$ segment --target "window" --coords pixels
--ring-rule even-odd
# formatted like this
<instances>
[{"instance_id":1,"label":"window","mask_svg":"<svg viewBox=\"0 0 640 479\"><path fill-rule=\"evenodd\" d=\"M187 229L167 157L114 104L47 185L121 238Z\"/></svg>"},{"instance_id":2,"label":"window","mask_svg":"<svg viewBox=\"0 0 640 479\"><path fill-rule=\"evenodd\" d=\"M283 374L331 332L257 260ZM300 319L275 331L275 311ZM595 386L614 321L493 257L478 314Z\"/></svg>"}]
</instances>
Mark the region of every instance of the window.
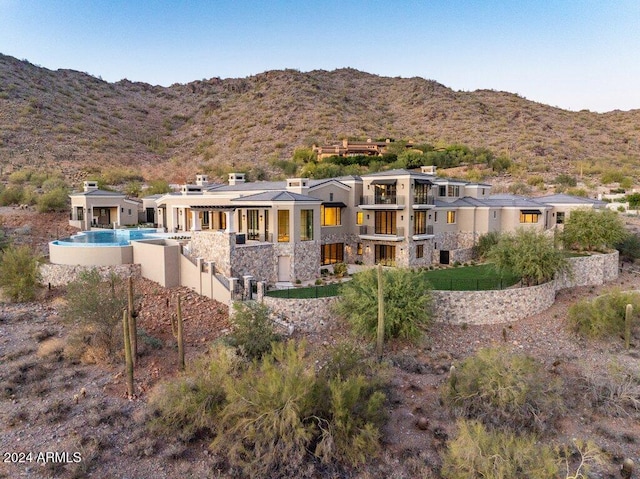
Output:
<instances>
[{"instance_id":1,"label":"window","mask_svg":"<svg viewBox=\"0 0 640 479\"><path fill-rule=\"evenodd\" d=\"M434 212L434 222L437 222L438 214L437 212Z\"/></svg>"},{"instance_id":2,"label":"window","mask_svg":"<svg viewBox=\"0 0 640 479\"><path fill-rule=\"evenodd\" d=\"M226 229L226 214L223 212L218 212L218 219L219 229Z\"/></svg>"},{"instance_id":3,"label":"window","mask_svg":"<svg viewBox=\"0 0 640 479\"><path fill-rule=\"evenodd\" d=\"M289 210L278 210L278 242L290 242L289 229Z\"/></svg>"},{"instance_id":4,"label":"window","mask_svg":"<svg viewBox=\"0 0 640 479\"><path fill-rule=\"evenodd\" d=\"M357 249L356 253L357 255L361 255L363 254L362 243L358 242L360 243L357 243Z\"/></svg>"},{"instance_id":5,"label":"window","mask_svg":"<svg viewBox=\"0 0 640 479\"><path fill-rule=\"evenodd\" d=\"M77 217L77 220L82 221L84 220L84 211L83 207L77 207L76 213Z\"/></svg>"},{"instance_id":6,"label":"window","mask_svg":"<svg viewBox=\"0 0 640 479\"><path fill-rule=\"evenodd\" d=\"M416 235L427 234L427 211L415 211L414 233L412 234Z\"/></svg>"},{"instance_id":7,"label":"window","mask_svg":"<svg viewBox=\"0 0 640 479\"><path fill-rule=\"evenodd\" d=\"M446 195L446 186L444 185L440 186L439 187L438 193L440 197L445 197Z\"/></svg>"},{"instance_id":8,"label":"window","mask_svg":"<svg viewBox=\"0 0 640 479\"><path fill-rule=\"evenodd\" d=\"M396 204L396 184L375 184L375 204Z\"/></svg>"},{"instance_id":9,"label":"window","mask_svg":"<svg viewBox=\"0 0 640 479\"><path fill-rule=\"evenodd\" d=\"M395 266L395 246L385 245L375 245L375 262L376 264L380 263L386 266Z\"/></svg>"},{"instance_id":10,"label":"window","mask_svg":"<svg viewBox=\"0 0 640 479\"><path fill-rule=\"evenodd\" d=\"M535 212L525 211L521 211L520 214L520 223L538 223L539 218L539 214Z\"/></svg>"},{"instance_id":11,"label":"window","mask_svg":"<svg viewBox=\"0 0 640 479\"><path fill-rule=\"evenodd\" d=\"M270 241L269 238L269 210L264 210L264 240L266 241Z\"/></svg>"},{"instance_id":12,"label":"window","mask_svg":"<svg viewBox=\"0 0 640 479\"><path fill-rule=\"evenodd\" d=\"M321 206L321 212L320 210L321 218L321 226L341 226L341 207L329 207Z\"/></svg>"},{"instance_id":13,"label":"window","mask_svg":"<svg viewBox=\"0 0 640 479\"><path fill-rule=\"evenodd\" d=\"M325 265L338 263L344 261L344 243L334 243L330 244L326 244L321 246L321 264Z\"/></svg>"},{"instance_id":14,"label":"window","mask_svg":"<svg viewBox=\"0 0 640 479\"><path fill-rule=\"evenodd\" d=\"M565 212L558 212L556 215L556 224L564 224L565 218Z\"/></svg>"},{"instance_id":15,"label":"window","mask_svg":"<svg viewBox=\"0 0 640 479\"><path fill-rule=\"evenodd\" d=\"M417 259L425 257L424 256L424 245L420 244L416 246L416 257Z\"/></svg>"},{"instance_id":16,"label":"window","mask_svg":"<svg viewBox=\"0 0 640 479\"><path fill-rule=\"evenodd\" d=\"M364 213L362 212L357 212L356 215L356 224L358 225L362 225L363 223L364 217Z\"/></svg>"},{"instance_id":17,"label":"window","mask_svg":"<svg viewBox=\"0 0 640 479\"><path fill-rule=\"evenodd\" d=\"M313 240L313 210L308 209L306 210L301 210L300 223L300 241L308 241Z\"/></svg>"},{"instance_id":18,"label":"window","mask_svg":"<svg viewBox=\"0 0 640 479\"><path fill-rule=\"evenodd\" d=\"M130 209L128 209L128 215L131 215L132 214L132 210Z\"/></svg>"},{"instance_id":19,"label":"window","mask_svg":"<svg viewBox=\"0 0 640 479\"><path fill-rule=\"evenodd\" d=\"M375 234L385 234L389 235L396 234L396 216L395 212L379 211L375 211L375 228L374 230Z\"/></svg>"},{"instance_id":20,"label":"window","mask_svg":"<svg viewBox=\"0 0 640 479\"><path fill-rule=\"evenodd\" d=\"M242 232L243 230L243 223L242 219L244 215L241 211L238 211L238 232Z\"/></svg>"},{"instance_id":21,"label":"window","mask_svg":"<svg viewBox=\"0 0 640 479\"><path fill-rule=\"evenodd\" d=\"M250 240L259 240L259 213L257 209L248 209L247 212L247 238Z\"/></svg>"},{"instance_id":22,"label":"window","mask_svg":"<svg viewBox=\"0 0 640 479\"><path fill-rule=\"evenodd\" d=\"M448 224L452 224L456 223L456 212L454 211L447 211L447 222Z\"/></svg>"},{"instance_id":23,"label":"window","mask_svg":"<svg viewBox=\"0 0 640 479\"><path fill-rule=\"evenodd\" d=\"M210 222L209 220L210 214L208 211L204 211L203 213L202 211L202 223L204 226L208 226Z\"/></svg>"},{"instance_id":24,"label":"window","mask_svg":"<svg viewBox=\"0 0 640 479\"><path fill-rule=\"evenodd\" d=\"M334 193L329 193L329 201L333 201L334 199Z\"/></svg>"},{"instance_id":25,"label":"window","mask_svg":"<svg viewBox=\"0 0 640 479\"><path fill-rule=\"evenodd\" d=\"M419 183L415 185L414 202L416 204L429 204L429 185Z\"/></svg>"},{"instance_id":26,"label":"window","mask_svg":"<svg viewBox=\"0 0 640 479\"><path fill-rule=\"evenodd\" d=\"M447 196L452 197L456 197L460 196L460 188L459 186L449 185L447 191Z\"/></svg>"}]
</instances>

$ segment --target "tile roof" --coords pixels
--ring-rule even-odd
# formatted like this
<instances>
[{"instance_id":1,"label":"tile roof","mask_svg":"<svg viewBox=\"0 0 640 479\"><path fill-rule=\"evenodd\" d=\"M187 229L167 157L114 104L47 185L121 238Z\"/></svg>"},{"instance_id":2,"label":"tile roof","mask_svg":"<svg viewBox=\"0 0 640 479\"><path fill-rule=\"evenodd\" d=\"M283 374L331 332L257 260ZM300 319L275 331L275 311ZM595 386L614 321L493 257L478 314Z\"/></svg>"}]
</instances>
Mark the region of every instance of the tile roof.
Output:
<instances>
[{"instance_id":1,"label":"tile roof","mask_svg":"<svg viewBox=\"0 0 640 479\"><path fill-rule=\"evenodd\" d=\"M322 202L321 199L316 198L287 191L268 191L265 192L239 197L231 199L232 202L263 201L267 202L270 201L284 201L289 202L293 201L316 202Z\"/></svg>"},{"instance_id":2,"label":"tile roof","mask_svg":"<svg viewBox=\"0 0 640 479\"><path fill-rule=\"evenodd\" d=\"M120 197L124 198L126 195L122 193L97 189L70 194L70 196L101 196Z\"/></svg>"}]
</instances>

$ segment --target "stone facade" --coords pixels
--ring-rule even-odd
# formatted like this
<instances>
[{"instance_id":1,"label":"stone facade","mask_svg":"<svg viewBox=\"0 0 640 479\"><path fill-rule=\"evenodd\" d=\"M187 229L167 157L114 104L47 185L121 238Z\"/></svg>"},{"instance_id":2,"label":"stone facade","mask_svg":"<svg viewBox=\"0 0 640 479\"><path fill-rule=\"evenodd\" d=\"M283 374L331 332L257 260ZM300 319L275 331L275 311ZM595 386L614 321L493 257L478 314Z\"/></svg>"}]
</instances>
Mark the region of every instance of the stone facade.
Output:
<instances>
[{"instance_id":1,"label":"stone facade","mask_svg":"<svg viewBox=\"0 0 640 479\"><path fill-rule=\"evenodd\" d=\"M195 257L200 257L207 261L213 262L217 271L228 277L232 277L231 266L231 252L235 245L236 238L234 233L227 233L220 231L194 231L191 236L190 249L191 256Z\"/></svg>"},{"instance_id":2,"label":"stone facade","mask_svg":"<svg viewBox=\"0 0 640 479\"><path fill-rule=\"evenodd\" d=\"M291 262L293 269L293 276L296 280L305 281L311 280L319 277L320 263L320 242L316 240L314 241L307 241L294 243L294 255Z\"/></svg>"},{"instance_id":3,"label":"stone facade","mask_svg":"<svg viewBox=\"0 0 640 479\"><path fill-rule=\"evenodd\" d=\"M125 278L131 277L136 278L141 277L141 266L138 264L126 264L110 266L93 266L65 265L45 263L40 266L41 283L45 286L49 284L54 287L63 286L77 280L82 272L94 269L98 271L104 280L108 280L109 276L113 273L120 277Z\"/></svg>"},{"instance_id":4,"label":"stone facade","mask_svg":"<svg viewBox=\"0 0 640 479\"><path fill-rule=\"evenodd\" d=\"M556 290L579 286L601 285L606 282L611 281L617 278L619 273L619 253L616 251L608 254L597 254L585 256L569 258L568 260L570 267L569 271L559 275L556 279Z\"/></svg>"},{"instance_id":5,"label":"stone facade","mask_svg":"<svg viewBox=\"0 0 640 479\"><path fill-rule=\"evenodd\" d=\"M272 283L277 281L277 265L276 256L274 253L274 245L270 243L262 243L253 245L234 245L231 262L233 266L231 269L232 276L240 278L246 275L251 275L258 280Z\"/></svg>"},{"instance_id":6,"label":"stone facade","mask_svg":"<svg viewBox=\"0 0 640 479\"><path fill-rule=\"evenodd\" d=\"M316 332L321 331L326 324L331 321L334 316L332 312L332 305L337 301L337 297L330 298L308 299L288 299L276 298L265 296L262 301L269 309L288 323L293 325L294 329L306 332Z\"/></svg>"}]
</instances>

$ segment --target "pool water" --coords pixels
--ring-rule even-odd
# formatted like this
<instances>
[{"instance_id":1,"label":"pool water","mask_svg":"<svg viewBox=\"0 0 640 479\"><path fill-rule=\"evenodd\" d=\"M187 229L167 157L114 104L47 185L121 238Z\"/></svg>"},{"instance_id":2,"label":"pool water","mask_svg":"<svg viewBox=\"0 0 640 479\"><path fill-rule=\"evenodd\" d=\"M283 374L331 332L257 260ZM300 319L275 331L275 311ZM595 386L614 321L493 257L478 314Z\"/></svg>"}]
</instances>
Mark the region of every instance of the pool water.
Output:
<instances>
[{"instance_id":1,"label":"pool water","mask_svg":"<svg viewBox=\"0 0 640 479\"><path fill-rule=\"evenodd\" d=\"M64 246L124 246L129 245L131 240L137 240L155 238L161 237L155 229L147 228L147 229L126 230L126 229L90 231L85 231L67 238L60 239L53 242L54 244Z\"/></svg>"}]
</instances>

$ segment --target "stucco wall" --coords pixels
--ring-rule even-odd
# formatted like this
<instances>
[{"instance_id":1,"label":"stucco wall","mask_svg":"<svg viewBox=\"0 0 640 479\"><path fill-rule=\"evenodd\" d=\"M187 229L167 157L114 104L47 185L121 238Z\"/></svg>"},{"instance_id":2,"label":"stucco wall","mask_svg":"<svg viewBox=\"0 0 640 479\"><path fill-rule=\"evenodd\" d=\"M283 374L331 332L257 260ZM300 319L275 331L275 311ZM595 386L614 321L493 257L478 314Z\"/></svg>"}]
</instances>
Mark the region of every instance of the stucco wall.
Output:
<instances>
[{"instance_id":1,"label":"stucco wall","mask_svg":"<svg viewBox=\"0 0 640 479\"><path fill-rule=\"evenodd\" d=\"M106 266L133 263L133 250L131 245L123 246L89 246L75 247L59 245L52 241L49 245L49 256L51 263L71 265L96 266Z\"/></svg>"},{"instance_id":2,"label":"stucco wall","mask_svg":"<svg viewBox=\"0 0 640 479\"><path fill-rule=\"evenodd\" d=\"M111 273L114 273L121 277L125 278L130 276L136 278L141 277L139 264L126 264L110 266L92 266L55 264L48 263L40 265L41 283L44 285L50 284L55 287L65 285L78 279L80 274L85 271L96 269L104 280L108 279Z\"/></svg>"}]
</instances>

